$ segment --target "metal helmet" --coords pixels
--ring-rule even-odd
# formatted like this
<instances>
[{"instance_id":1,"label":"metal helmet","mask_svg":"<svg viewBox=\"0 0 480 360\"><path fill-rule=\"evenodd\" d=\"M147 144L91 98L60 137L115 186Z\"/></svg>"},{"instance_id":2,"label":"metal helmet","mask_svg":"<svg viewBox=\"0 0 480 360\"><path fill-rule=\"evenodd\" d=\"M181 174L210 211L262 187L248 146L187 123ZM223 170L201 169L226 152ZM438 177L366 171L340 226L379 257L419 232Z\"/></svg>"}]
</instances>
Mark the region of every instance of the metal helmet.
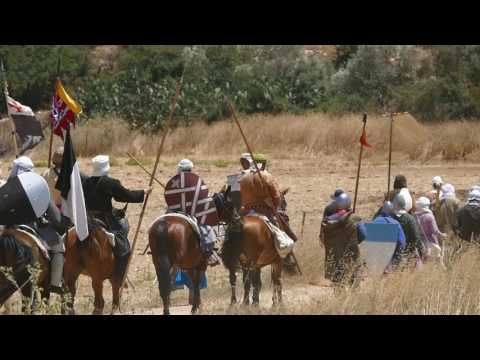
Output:
<instances>
[{"instance_id":1,"label":"metal helmet","mask_svg":"<svg viewBox=\"0 0 480 360\"><path fill-rule=\"evenodd\" d=\"M350 196L346 193L341 193L340 195L336 197L335 201L337 209L338 210L339 210L346 209L344 210L350 209L352 202Z\"/></svg>"},{"instance_id":2,"label":"metal helmet","mask_svg":"<svg viewBox=\"0 0 480 360\"><path fill-rule=\"evenodd\" d=\"M382 210L385 214L390 215L394 213L394 206L392 202L388 201L386 201L383 206L382 209Z\"/></svg>"},{"instance_id":3,"label":"metal helmet","mask_svg":"<svg viewBox=\"0 0 480 360\"><path fill-rule=\"evenodd\" d=\"M399 193L394 197L393 202L393 204L395 209L406 209L406 200L403 194Z\"/></svg>"}]
</instances>

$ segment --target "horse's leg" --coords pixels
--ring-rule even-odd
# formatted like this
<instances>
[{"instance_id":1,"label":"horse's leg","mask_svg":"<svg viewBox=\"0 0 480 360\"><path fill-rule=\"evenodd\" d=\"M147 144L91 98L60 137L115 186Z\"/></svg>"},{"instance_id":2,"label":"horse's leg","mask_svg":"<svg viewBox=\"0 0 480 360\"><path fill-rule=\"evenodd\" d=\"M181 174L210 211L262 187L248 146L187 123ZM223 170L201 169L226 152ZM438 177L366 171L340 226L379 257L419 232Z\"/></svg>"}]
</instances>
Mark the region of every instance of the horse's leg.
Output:
<instances>
[{"instance_id":1,"label":"horse's leg","mask_svg":"<svg viewBox=\"0 0 480 360\"><path fill-rule=\"evenodd\" d=\"M193 291L193 303L191 313L193 314L197 313L200 307L201 302L200 293L200 283L202 276L205 272L206 271L201 270L197 268L198 269L189 270L188 273L189 276L192 281Z\"/></svg>"},{"instance_id":2,"label":"horse's leg","mask_svg":"<svg viewBox=\"0 0 480 360\"><path fill-rule=\"evenodd\" d=\"M248 268L242 268L243 275L244 293L243 301L243 305L249 305L250 301L249 297L251 285L251 270Z\"/></svg>"},{"instance_id":3,"label":"horse's leg","mask_svg":"<svg viewBox=\"0 0 480 360\"><path fill-rule=\"evenodd\" d=\"M282 262L281 260L272 264L272 276L273 290L273 294L272 301L274 306L275 306L282 303L282 284L281 280L282 270Z\"/></svg>"},{"instance_id":4,"label":"horse's leg","mask_svg":"<svg viewBox=\"0 0 480 360\"><path fill-rule=\"evenodd\" d=\"M101 315L103 314L104 306L105 302L103 296L103 281L98 278L92 278L92 285L94 292L94 308L93 315Z\"/></svg>"},{"instance_id":5,"label":"horse's leg","mask_svg":"<svg viewBox=\"0 0 480 360\"><path fill-rule=\"evenodd\" d=\"M110 280L112 288L112 308L111 315L115 314L115 313L119 312L120 308L120 294L119 296L120 290L120 282L114 277L113 276Z\"/></svg>"},{"instance_id":6,"label":"horse's leg","mask_svg":"<svg viewBox=\"0 0 480 360\"><path fill-rule=\"evenodd\" d=\"M168 255L157 255L152 252L153 260L157 277L160 295L162 299L164 309L163 312L164 315L170 315L170 303L171 283L170 270L171 266L170 261Z\"/></svg>"},{"instance_id":7,"label":"horse's leg","mask_svg":"<svg viewBox=\"0 0 480 360\"><path fill-rule=\"evenodd\" d=\"M75 315L74 304L76 292L76 285L78 278L80 274L78 273L74 273L72 274L68 273L65 277L65 285L67 289L69 295L65 296L66 295L62 295L62 302L65 304L61 307L64 307L64 312L68 313L70 315Z\"/></svg>"},{"instance_id":8,"label":"horse's leg","mask_svg":"<svg viewBox=\"0 0 480 360\"><path fill-rule=\"evenodd\" d=\"M229 277L231 288L231 300L230 304L233 305L237 303L236 292L236 275L235 268L231 269L229 269Z\"/></svg>"},{"instance_id":9,"label":"horse's leg","mask_svg":"<svg viewBox=\"0 0 480 360\"><path fill-rule=\"evenodd\" d=\"M261 280L261 269L259 268L251 271L253 290L252 303L255 307L259 305L259 296L261 289L262 285Z\"/></svg>"}]
</instances>

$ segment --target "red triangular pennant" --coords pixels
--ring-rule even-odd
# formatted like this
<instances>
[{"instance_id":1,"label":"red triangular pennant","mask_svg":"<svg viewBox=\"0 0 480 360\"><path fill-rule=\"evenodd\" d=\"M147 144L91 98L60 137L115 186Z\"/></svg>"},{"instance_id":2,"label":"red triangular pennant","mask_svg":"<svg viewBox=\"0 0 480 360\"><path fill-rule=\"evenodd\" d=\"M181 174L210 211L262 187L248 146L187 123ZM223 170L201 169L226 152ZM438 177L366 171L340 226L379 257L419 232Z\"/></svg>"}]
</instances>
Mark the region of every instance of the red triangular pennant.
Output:
<instances>
[{"instance_id":1,"label":"red triangular pennant","mask_svg":"<svg viewBox=\"0 0 480 360\"><path fill-rule=\"evenodd\" d=\"M365 147L371 148L373 147L369 144L368 143L366 137L366 131L364 127L362 133L360 140L361 145Z\"/></svg>"}]
</instances>

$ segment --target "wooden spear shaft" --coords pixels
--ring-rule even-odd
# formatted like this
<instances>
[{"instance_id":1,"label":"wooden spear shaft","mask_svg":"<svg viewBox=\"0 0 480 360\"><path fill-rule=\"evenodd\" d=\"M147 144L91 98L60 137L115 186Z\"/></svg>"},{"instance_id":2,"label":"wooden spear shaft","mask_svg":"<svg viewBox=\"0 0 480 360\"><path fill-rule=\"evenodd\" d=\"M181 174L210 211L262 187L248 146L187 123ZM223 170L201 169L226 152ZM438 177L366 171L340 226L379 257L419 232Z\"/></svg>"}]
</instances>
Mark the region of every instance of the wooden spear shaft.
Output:
<instances>
[{"instance_id":1,"label":"wooden spear shaft","mask_svg":"<svg viewBox=\"0 0 480 360\"><path fill-rule=\"evenodd\" d=\"M358 191L360 175L361 165L363 153L363 145L361 142L360 147L359 158L358 165L356 181L355 189L354 202L353 207L353 211L355 214L357 199ZM363 123L362 134L364 134L366 129L367 115L368 114L364 114L363 119Z\"/></svg>"},{"instance_id":2,"label":"wooden spear shaft","mask_svg":"<svg viewBox=\"0 0 480 360\"><path fill-rule=\"evenodd\" d=\"M391 173L391 169L392 149L392 145L393 131L393 127L394 115L392 112L390 115L390 121L391 119L390 125L390 129L389 148L389 153L388 174L387 193L387 198L388 200L388 195L390 191Z\"/></svg>"},{"instance_id":3,"label":"wooden spear shaft","mask_svg":"<svg viewBox=\"0 0 480 360\"><path fill-rule=\"evenodd\" d=\"M50 135L49 149L48 162L48 168L52 167L51 166L52 156L53 141L54 129L52 119L51 121L50 130L51 128ZM55 84L54 95L55 96L57 90L56 85L57 83L60 79L61 59L61 51L62 49L60 45L58 52L57 69L57 75Z\"/></svg>"},{"instance_id":4,"label":"wooden spear shaft","mask_svg":"<svg viewBox=\"0 0 480 360\"><path fill-rule=\"evenodd\" d=\"M172 104L168 119L167 120L166 127L159 146L155 163L153 171L150 177L149 186L150 188L153 184L155 176L163 149L166 137L169 131L172 119L180 92L181 87L178 81L175 95L172 101ZM145 197L141 213L139 219L132 246L131 254L128 261L125 273L121 282L120 289L119 297L121 298L125 281L127 276L131 261L134 256L134 252L138 238L139 232L143 219L148 201L149 197L149 193Z\"/></svg>"},{"instance_id":5,"label":"wooden spear shaft","mask_svg":"<svg viewBox=\"0 0 480 360\"><path fill-rule=\"evenodd\" d=\"M271 192L269 187L266 186L266 183L261 173L255 160L253 152L248 142L241 126L236 115L236 113L233 104L229 101L229 106L231 113L232 116L240 132L244 142L251 157L253 161L256 172L258 173L262 183L264 187L268 189L272 202L272 206L274 202L273 200L274 198ZM302 275L302 272L299 265L297 260L293 251L291 253L293 257L300 275ZM276 215L278 216L278 214L277 209L273 209Z\"/></svg>"},{"instance_id":6,"label":"wooden spear shaft","mask_svg":"<svg viewBox=\"0 0 480 360\"><path fill-rule=\"evenodd\" d=\"M152 176L152 173L147 170L135 157L128 152L127 151L127 155L143 170L150 176ZM163 188L165 189L165 185L158 180L158 179L154 177L154 181L158 184Z\"/></svg>"}]
</instances>

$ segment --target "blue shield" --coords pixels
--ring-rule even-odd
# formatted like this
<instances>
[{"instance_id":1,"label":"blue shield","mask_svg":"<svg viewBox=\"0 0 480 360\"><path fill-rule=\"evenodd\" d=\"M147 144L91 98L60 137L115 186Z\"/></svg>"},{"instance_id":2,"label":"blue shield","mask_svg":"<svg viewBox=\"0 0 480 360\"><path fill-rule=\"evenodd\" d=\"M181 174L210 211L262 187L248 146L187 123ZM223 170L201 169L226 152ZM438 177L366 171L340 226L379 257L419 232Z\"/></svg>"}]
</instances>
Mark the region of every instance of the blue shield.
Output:
<instances>
[{"instance_id":1,"label":"blue shield","mask_svg":"<svg viewBox=\"0 0 480 360\"><path fill-rule=\"evenodd\" d=\"M392 258L396 248L400 229L396 224L380 224L368 223L365 224L367 235L365 240L361 243L360 247L368 269L369 275L382 275Z\"/></svg>"}]
</instances>

